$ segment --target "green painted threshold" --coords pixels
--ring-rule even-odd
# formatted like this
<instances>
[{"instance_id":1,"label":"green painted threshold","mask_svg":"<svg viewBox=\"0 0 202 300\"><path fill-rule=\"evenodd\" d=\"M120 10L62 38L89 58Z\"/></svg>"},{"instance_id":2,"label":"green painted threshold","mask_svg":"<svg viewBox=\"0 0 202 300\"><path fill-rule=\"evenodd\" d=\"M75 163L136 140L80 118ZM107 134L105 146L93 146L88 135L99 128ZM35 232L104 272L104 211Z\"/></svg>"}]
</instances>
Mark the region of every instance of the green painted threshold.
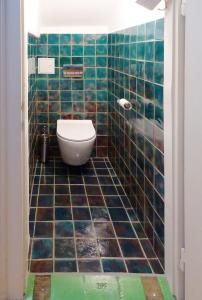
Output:
<instances>
[{"instance_id":1,"label":"green painted threshold","mask_svg":"<svg viewBox=\"0 0 202 300\"><path fill-rule=\"evenodd\" d=\"M163 299L166 300L172 300L170 299L174 300L174 298L171 293L171 292L167 279L164 277L158 277L158 281L163 295Z\"/></svg>"},{"instance_id":2,"label":"green painted threshold","mask_svg":"<svg viewBox=\"0 0 202 300\"><path fill-rule=\"evenodd\" d=\"M51 295L49 300L146 300L143 286L141 281L141 277L136 275L132 276L122 275L107 275L85 274L53 274L51 277ZM165 300L173 300L170 291L167 281L164 277L159 277L158 280ZM33 276L29 276L27 291L24 300L33 300L34 281Z\"/></svg>"}]
</instances>

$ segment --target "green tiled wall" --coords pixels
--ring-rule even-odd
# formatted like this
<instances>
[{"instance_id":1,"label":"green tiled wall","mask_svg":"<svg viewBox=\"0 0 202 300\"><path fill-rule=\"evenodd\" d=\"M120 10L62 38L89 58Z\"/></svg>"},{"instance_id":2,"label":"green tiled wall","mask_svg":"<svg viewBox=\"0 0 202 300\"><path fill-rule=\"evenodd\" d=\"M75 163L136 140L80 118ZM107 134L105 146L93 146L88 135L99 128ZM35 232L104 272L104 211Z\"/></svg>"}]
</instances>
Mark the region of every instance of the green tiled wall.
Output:
<instances>
[{"instance_id":1,"label":"green tiled wall","mask_svg":"<svg viewBox=\"0 0 202 300\"><path fill-rule=\"evenodd\" d=\"M36 162L36 157L37 149L36 151L37 143L37 128L36 107L37 102L36 87L36 74L30 74L28 80L28 109L29 131L29 171L30 179L29 177L30 187L31 190L32 185L34 170ZM32 58L33 56L36 60L37 52L37 42L38 42L36 37L30 34L28 36L28 58Z\"/></svg>"},{"instance_id":2,"label":"green tiled wall","mask_svg":"<svg viewBox=\"0 0 202 300\"><path fill-rule=\"evenodd\" d=\"M108 88L108 36L104 34L103 35L77 34L42 34L38 42L37 57L54 57L56 64L56 71L54 75L37 75L37 91L38 95L37 110L37 114L39 129L45 124L48 125L49 133L51 137L51 153L54 155L59 155L56 137L56 123L57 119L92 119L97 132L97 138L93 155L99 157L108 155ZM84 68L84 74L82 78L64 78L62 72L62 68L64 64L83 64Z\"/></svg>"},{"instance_id":3,"label":"green tiled wall","mask_svg":"<svg viewBox=\"0 0 202 300\"><path fill-rule=\"evenodd\" d=\"M164 144L163 93L164 71L164 19L156 21L113 33L109 35L109 106L109 156L128 194L130 199L161 262L164 264ZM131 101L133 108L129 111L125 111L116 103L119 98L125 98Z\"/></svg>"}]
</instances>

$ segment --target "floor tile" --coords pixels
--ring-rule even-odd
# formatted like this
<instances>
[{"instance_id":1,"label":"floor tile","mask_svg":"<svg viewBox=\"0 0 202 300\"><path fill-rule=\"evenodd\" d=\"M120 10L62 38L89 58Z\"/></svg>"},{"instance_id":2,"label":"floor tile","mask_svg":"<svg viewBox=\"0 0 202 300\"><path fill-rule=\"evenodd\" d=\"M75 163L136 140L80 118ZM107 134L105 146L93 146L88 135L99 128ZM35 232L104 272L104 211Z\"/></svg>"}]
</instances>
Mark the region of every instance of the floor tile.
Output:
<instances>
[{"instance_id":1,"label":"floor tile","mask_svg":"<svg viewBox=\"0 0 202 300\"><path fill-rule=\"evenodd\" d=\"M55 236L58 237L65 237L63 238L69 237L73 237L74 233L73 228L73 223L69 221L64 221L66 222L56 222L55 225Z\"/></svg>"},{"instance_id":2,"label":"floor tile","mask_svg":"<svg viewBox=\"0 0 202 300\"><path fill-rule=\"evenodd\" d=\"M152 273L152 271L147 261L148 260L126 260L127 267L129 272L132 273Z\"/></svg>"},{"instance_id":3,"label":"floor tile","mask_svg":"<svg viewBox=\"0 0 202 300\"><path fill-rule=\"evenodd\" d=\"M114 228L116 232L116 234L118 238L136 238L136 235L131 224L127 222L113 222Z\"/></svg>"},{"instance_id":4,"label":"floor tile","mask_svg":"<svg viewBox=\"0 0 202 300\"><path fill-rule=\"evenodd\" d=\"M61 159L55 159L50 161L44 166L38 162L34 178L33 194L30 197L30 216L29 229L30 233L29 260L30 271L34 273L69 272L146 272L163 273L162 267L153 250L149 241L146 237L144 230L140 223L136 214L131 205L136 205L137 198L131 197L130 202L126 195L121 184L108 159L104 158L96 158L89 161L85 166L79 167L70 167L64 164Z\"/></svg>"},{"instance_id":5,"label":"floor tile","mask_svg":"<svg viewBox=\"0 0 202 300\"><path fill-rule=\"evenodd\" d=\"M39 239L35 240L34 238L33 242L32 255L32 259L39 259L48 258L52 258L53 254L52 252L53 248L53 240L51 239Z\"/></svg>"},{"instance_id":6,"label":"floor tile","mask_svg":"<svg viewBox=\"0 0 202 300\"><path fill-rule=\"evenodd\" d=\"M109 213L111 217L112 220L115 221L129 221L128 217L126 213L125 209L121 208L109 208Z\"/></svg>"},{"instance_id":7,"label":"floor tile","mask_svg":"<svg viewBox=\"0 0 202 300\"><path fill-rule=\"evenodd\" d=\"M36 216L37 221L52 221L53 219L53 208L38 208L37 211L37 218Z\"/></svg>"},{"instance_id":8,"label":"floor tile","mask_svg":"<svg viewBox=\"0 0 202 300\"><path fill-rule=\"evenodd\" d=\"M76 261L74 260L55 260L55 272L77 272L77 270Z\"/></svg>"},{"instance_id":9,"label":"floor tile","mask_svg":"<svg viewBox=\"0 0 202 300\"><path fill-rule=\"evenodd\" d=\"M53 236L53 223L51 222L36 222L35 227L35 237L38 238L52 238Z\"/></svg>"},{"instance_id":10,"label":"floor tile","mask_svg":"<svg viewBox=\"0 0 202 300\"><path fill-rule=\"evenodd\" d=\"M53 271L53 261L51 260L33 260L31 261L30 272L37 273L52 273Z\"/></svg>"},{"instance_id":11,"label":"floor tile","mask_svg":"<svg viewBox=\"0 0 202 300\"><path fill-rule=\"evenodd\" d=\"M93 221L108 221L110 220L108 212L106 208L91 208L91 212Z\"/></svg>"},{"instance_id":12,"label":"floor tile","mask_svg":"<svg viewBox=\"0 0 202 300\"><path fill-rule=\"evenodd\" d=\"M84 183L83 184L83 180L82 176L81 176L71 175L73 176L69 176L69 181L70 185L83 185Z\"/></svg>"},{"instance_id":13,"label":"floor tile","mask_svg":"<svg viewBox=\"0 0 202 300\"><path fill-rule=\"evenodd\" d=\"M48 194L52 194L51 195L55 192L54 191L53 185L40 185L39 192L41 194L46 194L44 195Z\"/></svg>"},{"instance_id":14,"label":"floor tile","mask_svg":"<svg viewBox=\"0 0 202 300\"><path fill-rule=\"evenodd\" d=\"M95 230L97 238L115 238L115 234L113 228L112 223L106 222L95 222L94 225Z\"/></svg>"},{"instance_id":15,"label":"floor tile","mask_svg":"<svg viewBox=\"0 0 202 300\"><path fill-rule=\"evenodd\" d=\"M102 196L88 196L88 201L90 206L105 206L104 199Z\"/></svg>"},{"instance_id":16,"label":"floor tile","mask_svg":"<svg viewBox=\"0 0 202 300\"><path fill-rule=\"evenodd\" d=\"M71 204L70 199L70 195L55 195L55 206L70 206Z\"/></svg>"},{"instance_id":17,"label":"floor tile","mask_svg":"<svg viewBox=\"0 0 202 300\"><path fill-rule=\"evenodd\" d=\"M119 196L105 196L106 205L109 207L117 207L115 208L119 207L123 207L123 205Z\"/></svg>"},{"instance_id":18,"label":"floor tile","mask_svg":"<svg viewBox=\"0 0 202 300\"><path fill-rule=\"evenodd\" d=\"M101 272L101 270L100 261L98 260L78 260L78 264L79 272Z\"/></svg>"},{"instance_id":19,"label":"floor tile","mask_svg":"<svg viewBox=\"0 0 202 300\"><path fill-rule=\"evenodd\" d=\"M83 176L85 184L88 185L98 185L98 181L96 177L90 176Z\"/></svg>"},{"instance_id":20,"label":"floor tile","mask_svg":"<svg viewBox=\"0 0 202 300\"><path fill-rule=\"evenodd\" d=\"M55 239L55 257L58 258L74 258L75 256L75 247L74 240L72 239Z\"/></svg>"},{"instance_id":21,"label":"floor tile","mask_svg":"<svg viewBox=\"0 0 202 300\"><path fill-rule=\"evenodd\" d=\"M38 207L52 207L54 203L54 196L52 195L39 195L38 198Z\"/></svg>"},{"instance_id":22,"label":"floor tile","mask_svg":"<svg viewBox=\"0 0 202 300\"><path fill-rule=\"evenodd\" d=\"M69 189L68 185L55 185L55 194L61 194L65 195L69 194Z\"/></svg>"},{"instance_id":23,"label":"floor tile","mask_svg":"<svg viewBox=\"0 0 202 300\"><path fill-rule=\"evenodd\" d=\"M74 220L90 220L91 218L90 216L90 212L88 208L73 207L73 214Z\"/></svg>"},{"instance_id":24,"label":"floor tile","mask_svg":"<svg viewBox=\"0 0 202 300\"><path fill-rule=\"evenodd\" d=\"M72 195L71 198L72 206L88 206L87 197L84 195Z\"/></svg>"},{"instance_id":25,"label":"floor tile","mask_svg":"<svg viewBox=\"0 0 202 300\"><path fill-rule=\"evenodd\" d=\"M115 259L102 259L102 264L104 272L126 272L126 270L125 265L123 260Z\"/></svg>"},{"instance_id":26,"label":"floor tile","mask_svg":"<svg viewBox=\"0 0 202 300\"><path fill-rule=\"evenodd\" d=\"M57 175L56 177L55 175L55 184L58 185L63 184L61 185L68 184L68 177L66 176L61 175Z\"/></svg>"},{"instance_id":27,"label":"floor tile","mask_svg":"<svg viewBox=\"0 0 202 300\"><path fill-rule=\"evenodd\" d=\"M99 186L93 185L86 185L86 191L87 195L97 195L97 196L101 195L101 191Z\"/></svg>"},{"instance_id":28,"label":"floor tile","mask_svg":"<svg viewBox=\"0 0 202 300\"><path fill-rule=\"evenodd\" d=\"M71 210L70 208L60 207L56 207L55 210L55 219L58 220L70 220L72 219Z\"/></svg>"},{"instance_id":29,"label":"floor tile","mask_svg":"<svg viewBox=\"0 0 202 300\"><path fill-rule=\"evenodd\" d=\"M78 237L87 238L91 237L95 237L95 234L92 222L84 221L79 221L74 223L75 229L75 236Z\"/></svg>"},{"instance_id":30,"label":"floor tile","mask_svg":"<svg viewBox=\"0 0 202 300\"><path fill-rule=\"evenodd\" d=\"M118 241L121 247L123 254L125 257L142 258L144 257L144 255L142 251L139 243L137 239L131 239L129 240L123 239Z\"/></svg>"},{"instance_id":31,"label":"floor tile","mask_svg":"<svg viewBox=\"0 0 202 300\"><path fill-rule=\"evenodd\" d=\"M83 185L70 185L70 191L72 195L85 195L85 190Z\"/></svg>"},{"instance_id":32,"label":"floor tile","mask_svg":"<svg viewBox=\"0 0 202 300\"><path fill-rule=\"evenodd\" d=\"M116 187L113 185L102 185L102 191L103 195L118 195L118 193Z\"/></svg>"},{"instance_id":33,"label":"floor tile","mask_svg":"<svg viewBox=\"0 0 202 300\"><path fill-rule=\"evenodd\" d=\"M100 239L99 238L98 243L100 254L101 257L121 257L121 255L118 244L116 239Z\"/></svg>"},{"instance_id":34,"label":"floor tile","mask_svg":"<svg viewBox=\"0 0 202 300\"><path fill-rule=\"evenodd\" d=\"M90 239L77 239L76 241L77 257L80 258L90 258L97 257L99 256L97 244L96 240Z\"/></svg>"}]
</instances>

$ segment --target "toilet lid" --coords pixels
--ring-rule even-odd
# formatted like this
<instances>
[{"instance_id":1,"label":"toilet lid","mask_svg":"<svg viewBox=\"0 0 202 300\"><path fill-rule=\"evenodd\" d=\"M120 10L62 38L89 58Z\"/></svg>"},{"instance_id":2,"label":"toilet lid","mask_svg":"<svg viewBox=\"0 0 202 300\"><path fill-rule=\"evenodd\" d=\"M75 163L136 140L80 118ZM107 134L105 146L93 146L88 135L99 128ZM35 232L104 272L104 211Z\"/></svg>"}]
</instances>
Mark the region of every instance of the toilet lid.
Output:
<instances>
[{"instance_id":1,"label":"toilet lid","mask_svg":"<svg viewBox=\"0 0 202 300\"><path fill-rule=\"evenodd\" d=\"M86 141L92 139L95 135L96 133L93 124L91 120L58 120L57 123L57 135L64 139L72 141Z\"/></svg>"}]
</instances>

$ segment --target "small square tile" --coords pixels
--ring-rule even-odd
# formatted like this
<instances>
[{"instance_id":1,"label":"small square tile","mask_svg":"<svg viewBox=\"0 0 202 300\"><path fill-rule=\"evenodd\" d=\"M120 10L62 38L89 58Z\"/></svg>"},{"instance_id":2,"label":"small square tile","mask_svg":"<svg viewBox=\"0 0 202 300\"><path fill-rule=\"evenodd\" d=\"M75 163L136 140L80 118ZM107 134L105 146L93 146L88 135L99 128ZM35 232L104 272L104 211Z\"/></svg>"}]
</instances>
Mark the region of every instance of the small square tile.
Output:
<instances>
[{"instance_id":1,"label":"small square tile","mask_svg":"<svg viewBox=\"0 0 202 300\"><path fill-rule=\"evenodd\" d=\"M75 256L75 249L74 240L72 239L55 239L55 257L58 258L74 258Z\"/></svg>"},{"instance_id":2,"label":"small square tile","mask_svg":"<svg viewBox=\"0 0 202 300\"><path fill-rule=\"evenodd\" d=\"M100 261L98 260L78 260L79 273L80 272L101 272L101 270Z\"/></svg>"},{"instance_id":3,"label":"small square tile","mask_svg":"<svg viewBox=\"0 0 202 300\"><path fill-rule=\"evenodd\" d=\"M100 206L98 207L102 206L104 207L105 205L104 200L102 196L88 196L89 205L92 206Z\"/></svg>"},{"instance_id":4,"label":"small square tile","mask_svg":"<svg viewBox=\"0 0 202 300\"><path fill-rule=\"evenodd\" d=\"M37 238L52 238L53 236L53 223L51 222L36 222L35 227L35 231L34 236Z\"/></svg>"},{"instance_id":5,"label":"small square tile","mask_svg":"<svg viewBox=\"0 0 202 300\"><path fill-rule=\"evenodd\" d=\"M55 194L66 194L64 195L69 194L69 189L68 185L55 185Z\"/></svg>"},{"instance_id":6,"label":"small square tile","mask_svg":"<svg viewBox=\"0 0 202 300\"><path fill-rule=\"evenodd\" d=\"M136 257L140 258L145 256L144 255L142 251L139 243L137 239L125 240L121 239L123 240L119 240L119 243L121 247L123 254L126 257L131 257L136 258Z\"/></svg>"},{"instance_id":7,"label":"small square tile","mask_svg":"<svg viewBox=\"0 0 202 300\"><path fill-rule=\"evenodd\" d=\"M120 238L136 238L136 235L131 224L127 222L113 222L114 227L116 232L117 237Z\"/></svg>"},{"instance_id":8,"label":"small square tile","mask_svg":"<svg viewBox=\"0 0 202 300\"><path fill-rule=\"evenodd\" d=\"M102 185L102 191L103 195L117 195L118 193L116 187L113 185Z\"/></svg>"},{"instance_id":9,"label":"small square tile","mask_svg":"<svg viewBox=\"0 0 202 300\"><path fill-rule=\"evenodd\" d=\"M152 273L152 271L147 261L148 260L126 260L126 262L129 274L130 273L144 273L149 274L147 273Z\"/></svg>"},{"instance_id":10,"label":"small square tile","mask_svg":"<svg viewBox=\"0 0 202 300\"><path fill-rule=\"evenodd\" d=\"M56 207L55 210L55 219L58 220L70 220L72 219L71 210L70 208L58 207Z\"/></svg>"},{"instance_id":11,"label":"small square tile","mask_svg":"<svg viewBox=\"0 0 202 300\"><path fill-rule=\"evenodd\" d=\"M98 185L98 181L96 177L92 176L84 176L84 181L86 185Z\"/></svg>"},{"instance_id":12,"label":"small square tile","mask_svg":"<svg viewBox=\"0 0 202 300\"><path fill-rule=\"evenodd\" d=\"M101 257L121 257L121 255L118 244L116 239L99 239L98 242L100 254Z\"/></svg>"},{"instance_id":13,"label":"small square tile","mask_svg":"<svg viewBox=\"0 0 202 300\"><path fill-rule=\"evenodd\" d=\"M38 208L37 211L37 221L52 221L53 219L53 208Z\"/></svg>"},{"instance_id":14,"label":"small square tile","mask_svg":"<svg viewBox=\"0 0 202 300\"><path fill-rule=\"evenodd\" d=\"M53 194L54 190L53 191L53 186L51 185L40 185L39 193L42 194Z\"/></svg>"},{"instance_id":15,"label":"small square tile","mask_svg":"<svg viewBox=\"0 0 202 300\"><path fill-rule=\"evenodd\" d=\"M68 221L64 222L56 222L55 225L55 236L57 237L61 237L65 238L69 237L73 237L74 234L73 229L73 223Z\"/></svg>"},{"instance_id":16,"label":"small square tile","mask_svg":"<svg viewBox=\"0 0 202 300\"><path fill-rule=\"evenodd\" d=\"M55 183L56 185L63 184L63 185L68 184L68 177L63 175L58 175L56 176L55 177Z\"/></svg>"},{"instance_id":17,"label":"small square tile","mask_svg":"<svg viewBox=\"0 0 202 300\"><path fill-rule=\"evenodd\" d=\"M70 196L68 195L55 195L55 206L69 206L71 205L70 200Z\"/></svg>"},{"instance_id":18,"label":"small square tile","mask_svg":"<svg viewBox=\"0 0 202 300\"><path fill-rule=\"evenodd\" d=\"M54 202L54 198L53 195L39 195L38 198L38 207L52 207Z\"/></svg>"},{"instance_id":19,"label":"small square tile","mask_svg":"<svg viewBox=\"0 0 202 300\"><path fill-rule=\"evenodd\" d=\"M90 220L91 218L90 216L90 212L88 208L73 207L73 212L74 220Z\"/></svg>"},{"instance_id":20,"label":"small square tile","mask_svg":"<svg viewBox=\"0 0 202 300\"><path fill-rule=\"evenodd\" d=\"M71 198L72 206L88 206L87 197L84 195L72 195Z\"/></svg>"},{"instance_id":21,"label":"small square tile","mask_svg":"<svg viewBox=\"0 0 202 300\"><path fill-rule=\"evenodd\" d=\"M71 194L76 195L85 195L85 190L83 185L77 185L73 186L75 185L70 185L70 190Z\"/></svg>"},{"instance_id":22,"label":"small square tile","mask_svg":"<svg viewBox=\"0 0 202 300\"><path fill-rule=\"evenodd\" d=\"M71 175L70 177L69 175L69 181L71 185L83 185L83 180L82 176Z\"/></svg>"},{"instance_id":23,"label":"small square tile","mask_svg":"<svg viewBox=\"0 0 202 300\"><path fill-rule=\"evenodd\" d=\"M91 212L93 221L108 221L110 220L108 212L106 208L91 208Z\"/></svg>"},{"instance_id":24,"label":"small square tile","mask_svg":"<svg viewBox=\"0 0 202 300\"><path fill-rule=\"evenodd\" d=\"M102 259L102 264L104 273L105 272L126 272L126 268L125 267L124 262L123 260L115 259Z\"/></svg>"},{"instance_id":25,"label":"small square tile","mask_svg":"<svg viewBox=\"0 0 202 300\"><path fill-rule=\"evenodd\" d=\"M99 256L98 249L97 245L96 240L90 239L79 239L77 240L76 241L77 257L80 258L90 258L97 257Z\"/></svg>"},{"instance_id":26,"label":"small square tile","mask_svg":"<svg viewBox=\"0 0 202 300\"><path fill-rule=\"evenodd\" d=\"M107 207L123 207L123 205L121 201L119 196L105 196L105 199Z\"/></svg>"},{"instance_id":27,"label":"small square tile","mask_svg":"<svg viewBox=\"0 0 202 300\"><path fill-rule=\"evenodd\" d=\"M108 211L109 209L109 213L111 217L112 221L129 221L128 217L126 213L125 209L121 208L109 208Z\"/></svg>"},{"instance_id":28,"label":"small square tile","mask_svg":"<svg viewBox=\"0 0 202 300\"><path fill-rule=\"evenodd\" d=\"M107 176L100 176L98 178L101 186L102 185L113 185L113 181L111 177Z\"/></svg>"},{"instance_id":29,"label":"small square tile","mask_svg":"<svg viewBox=\"0 0 202 300\"><path fill-rule=\"evenodd\" d=\"M72 272L77 272L76 261L74 260L55 260L55 272L69 272L67 273Z\"/></svg>"},{"instance_id":30,"label":"small square tile","mask_svg":"<svg viewBox=\"0 0 202 300\"><path fill-rule=\"evenodd\" d=\"M35 273L52 273L53 271L53 261L51 260L33 260L31 261L30 272Z\"/></svg>"},{"instance_id":31,"label":"small square tile","mask_svg":"<svg viewBox=\"0 0 202 300\"><path fill-rule=\"evenodd\" d=\"M115 238L115 234L113 228L112 223L108 222L97 222L93 224L95 225L94 226L97 238Z\"/></svg>"},{"instance_id":32,"label":"small square tile","mask_svg":"<svg viewBox=\"0 0 202 300\"><path fill-rule=\"evenodd\" d=\"M32 258L33 259L41 259L52 258L53 254L52 253L53 247L53 243L52 239L36 239L38 240L33 240Z\"/></svg>"},{"instance_id":33,"label":"small square tile","mask_svg":"<svg viewBox=\"0 0 202 300\"><path fill-rule=\"evenodd\" d=\"M77 237L86 238L95 237L95 234L92 222L88 222L84 221L80 222L78 221L77 223L77 220L74 224L75 228L75 236Z\"/></svg>"},{"instance_id":34,"label":"small square tile","mask_svg":"<svg viewBox=\"0 0 202 300\"><path fill-rule=\"evenodd\" d=\"M101 195L101 191L99 186L93 185L86 185L86 191L87 195L99 195L97 196Z\"/></svg>"}]
</instances>

